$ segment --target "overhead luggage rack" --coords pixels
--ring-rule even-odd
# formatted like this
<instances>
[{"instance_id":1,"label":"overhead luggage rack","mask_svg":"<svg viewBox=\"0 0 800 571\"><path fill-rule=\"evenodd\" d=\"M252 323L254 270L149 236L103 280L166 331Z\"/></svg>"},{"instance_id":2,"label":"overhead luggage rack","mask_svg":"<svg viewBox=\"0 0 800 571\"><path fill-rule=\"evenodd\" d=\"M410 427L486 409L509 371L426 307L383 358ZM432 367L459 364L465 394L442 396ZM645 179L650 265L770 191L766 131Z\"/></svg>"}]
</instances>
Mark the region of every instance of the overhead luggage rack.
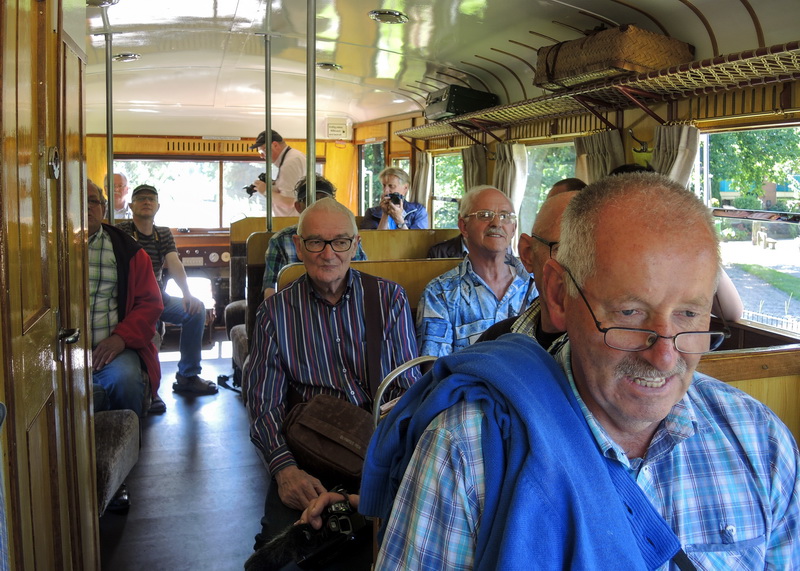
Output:
<instances>
[{"instance_id":1,"label":"overhead luggage rack","mask_svg":"<svg viewBox=\"0 0 800 571\"><path fill-rule=\"evenodd\" d=\"M502 105L398 131L397 135L410 139L423 140L474 133L488 129L496 130L530 122L586 113L588 104L596 111L621 110L651 104L655 101L666 101L745 87L800 79L800 40L790 43L693 62L659 71L588 84L559 91L533 99Z\"/></svg>"}]
</instances>

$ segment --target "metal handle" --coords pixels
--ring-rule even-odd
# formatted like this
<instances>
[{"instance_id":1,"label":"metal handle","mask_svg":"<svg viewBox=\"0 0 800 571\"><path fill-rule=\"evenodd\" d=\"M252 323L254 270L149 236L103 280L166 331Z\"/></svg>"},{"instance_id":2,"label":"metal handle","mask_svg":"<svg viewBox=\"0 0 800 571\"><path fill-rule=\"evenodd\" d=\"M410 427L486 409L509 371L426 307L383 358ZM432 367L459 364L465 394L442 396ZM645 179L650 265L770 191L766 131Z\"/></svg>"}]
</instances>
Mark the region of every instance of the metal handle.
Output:
<instances>
[{"instance_id":1,"label":"metal handle","mask_svg":"<svg viewBox=\"0 0 800 571\"><path fill-rule=\"evenodd\" d=\"M407 370L422 363L435 361L438 358L434 356L420 356L409 361L397 367L385 377L378 387L374 398L373 409L374 424L376 427L380 419L380 413L381 401L384 393L391 383L401 374Z\"/></svg>"},{"instance_id":2,"label":"metal handle","mask_svg":"<svg viewBox=\"0 0 800 571\"><path fill-rule=\"evenodd\" d=\"M67 329L61 328L58 334L58 339L65 344L73 344L79 341L80 337L80 328Z\"/></svg>"},{"instance_id":3,"label":"metal handle","mask_svg":"<svg viewBox=\"0 0 800 571\"><path fill-rule=\"evenodd\" d=\"M53 146L48 149L48 174L50 179L58 180L60 176L60 170L61 166L60 155L57 147Z\"/></svg>"}]
</instances>

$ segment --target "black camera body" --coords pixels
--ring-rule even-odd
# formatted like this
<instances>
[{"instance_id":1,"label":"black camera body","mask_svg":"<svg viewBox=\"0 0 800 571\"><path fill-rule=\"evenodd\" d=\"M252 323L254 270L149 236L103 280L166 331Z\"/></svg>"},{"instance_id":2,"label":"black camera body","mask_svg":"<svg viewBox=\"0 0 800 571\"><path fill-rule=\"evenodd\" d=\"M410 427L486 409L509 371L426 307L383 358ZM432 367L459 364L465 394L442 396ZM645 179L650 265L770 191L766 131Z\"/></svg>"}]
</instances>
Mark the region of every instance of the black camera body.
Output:
<instances>
[{"instance_id":1,"label":"black camera body","mask_svg":"<svg viewBox=\"0 0 800 571\"><path fill-rule=\"evenodd\" d=\"M245 571L274 571L293 561L302 569L318 569L348 555L354 548L356 542L365 545L371 554L371 528L367 528L367 520L353 509L348 502L343 500L326 507L322 515L323 524L319 531L308 524L297 524L289 527L252 555L245 565Z\"/></svg>"},{"instance_id":2,"label":"black camera body","mask_svg":"<svg viewBox=\"0 0 800 571\"><path fill-rule=\"evenodd\" d=\"M396 205L400 205L401 204L403 200L403 196L399 193L395 192L392 192L387 195L392 203Z\"/></svg>"},{"instance_id":3,"label":"black camera body","mask_svg":"<svg viewBox=\"0 0 800 571\"><path fill-rule=\"evenodd\" d=\"M256 192L256 189L254 184L253 184L243 187L243 191L244 189L250 197ZM267 173L263 172L259 174L258 179L262 182L266 182L266 174Z\"/></svg>"}]
</instances>

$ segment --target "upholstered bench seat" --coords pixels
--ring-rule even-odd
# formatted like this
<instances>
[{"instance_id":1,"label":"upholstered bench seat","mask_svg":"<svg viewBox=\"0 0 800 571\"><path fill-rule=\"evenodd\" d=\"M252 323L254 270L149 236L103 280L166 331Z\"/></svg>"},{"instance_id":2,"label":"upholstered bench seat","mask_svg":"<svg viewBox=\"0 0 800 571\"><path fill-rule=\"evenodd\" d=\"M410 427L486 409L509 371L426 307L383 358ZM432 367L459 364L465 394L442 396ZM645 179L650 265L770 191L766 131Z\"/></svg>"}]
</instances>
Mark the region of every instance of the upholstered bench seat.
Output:
<instances>
[{"instance_id":1,"label":"upholstered bench seat","mask_svg":"<svg viewBox=\"0 0 800 571\"><path fill-rule=\"evenodd\" d=\"M95 412L95 434L97 491L99 515L102 516L111 500L119 488L123 484L129 473L138 460L140 445L140 426L138 416L131 410L110 410Z\"/></svg>"}]
</instances>

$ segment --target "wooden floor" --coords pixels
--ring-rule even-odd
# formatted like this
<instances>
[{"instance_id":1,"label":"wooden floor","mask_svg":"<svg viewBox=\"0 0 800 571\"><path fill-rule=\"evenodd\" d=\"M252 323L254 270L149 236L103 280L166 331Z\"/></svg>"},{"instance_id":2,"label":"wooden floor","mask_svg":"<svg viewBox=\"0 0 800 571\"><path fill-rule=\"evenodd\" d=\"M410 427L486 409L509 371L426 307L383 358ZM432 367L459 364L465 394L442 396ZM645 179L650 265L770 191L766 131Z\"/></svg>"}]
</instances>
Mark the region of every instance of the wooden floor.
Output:
<instances>
[{"instance_id":1,"label":"wooden floor","mask_svg":"<svg viewBox=\"0 0 800 571\"><path fill-rule=\"evenodd\" d=\"M100 520L101 557L104 571L146 570L239 570L252 551L254 535L259 531L268 480L266 470L248 436L247 416L239 394L221 387L217 395L197 397L178 395L171 390L177 368L178 353L170 350L169 334L161 350L162 378L160 394L168 407L164 415L149 415L143 422L143 440L139 460L126 481L132 504L127 516L107 512ZM222 331L214 333L217 340L211 349L203 351L202 377L217 382L217 375L231 375L231 345Z\"/></svg>"}]
</instances>

